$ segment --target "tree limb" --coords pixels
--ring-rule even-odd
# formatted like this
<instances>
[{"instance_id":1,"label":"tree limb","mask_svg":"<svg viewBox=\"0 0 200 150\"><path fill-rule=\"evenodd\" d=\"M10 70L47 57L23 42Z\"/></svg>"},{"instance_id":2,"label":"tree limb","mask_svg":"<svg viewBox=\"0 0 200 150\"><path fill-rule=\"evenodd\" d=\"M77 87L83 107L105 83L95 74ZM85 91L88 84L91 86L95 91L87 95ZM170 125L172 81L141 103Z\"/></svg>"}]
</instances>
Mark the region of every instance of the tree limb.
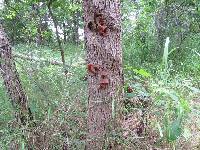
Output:
<instances>
[{"instance_id":1,"label":"tree limb","mask_svg":"<svg viewBox=\"0 0 200 150\"><path fill-rule=\"evenodd\" d=\"M42 63L47 63L48 64L62 66L63 64L64 63L54 60L47 60L43 58L39 58L25 55L16 53L14 53L13 56L17 58L26 59L24 60L34 61Z\"/></svg>"}]
</instances>

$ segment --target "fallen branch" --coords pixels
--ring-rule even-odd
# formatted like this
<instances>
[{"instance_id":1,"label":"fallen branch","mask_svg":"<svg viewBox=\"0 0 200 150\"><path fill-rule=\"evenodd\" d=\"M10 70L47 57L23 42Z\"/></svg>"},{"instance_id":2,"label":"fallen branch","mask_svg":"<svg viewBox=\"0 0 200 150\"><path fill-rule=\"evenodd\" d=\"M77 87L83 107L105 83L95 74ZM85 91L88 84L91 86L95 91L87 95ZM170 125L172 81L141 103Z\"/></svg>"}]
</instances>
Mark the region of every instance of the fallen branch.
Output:
<instances>
[{"instance_id":1,"label":"fallen branch","mask_svg":"<svg viewBox=\"0 0 200 150\"><path fill-rule=\"evenodd\" d=\"M32 56L28 56L21 54L14 53L13 56L19 58L27 60L34 61L38 62L43 63L54 65L63 66L63 64L64 63L60 62L53 60L47 60L43 58L39 58Z\"/></svg>"},{"instance_id":2,"label":"fallen branch","mask_svg":"<svg viewBox=\"0 0 200 150\"><path fill-rule=\"evenodd\" d=\"M13 55L15 58L19 58L25 60L33 61L46 64L61 66L63 66L63 63L55 60L50 60L42 58L40 58L33 56L23 54L15 53ZM86 63L82 61L74 63L71 65L67 65L65 66L69 68L71 67L75 67L83 65L86 65Z\"/></svg>"}]
</instances>

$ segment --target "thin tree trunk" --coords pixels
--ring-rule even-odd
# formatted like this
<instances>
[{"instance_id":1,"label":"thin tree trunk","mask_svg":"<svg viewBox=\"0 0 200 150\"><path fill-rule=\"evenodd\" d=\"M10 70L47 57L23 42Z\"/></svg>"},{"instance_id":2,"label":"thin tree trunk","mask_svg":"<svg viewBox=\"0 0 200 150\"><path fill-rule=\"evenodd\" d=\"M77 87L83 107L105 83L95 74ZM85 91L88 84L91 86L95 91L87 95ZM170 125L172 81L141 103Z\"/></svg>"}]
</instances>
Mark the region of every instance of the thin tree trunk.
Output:
<instances>
[{"instance_id":1,"label":"thin tree trunk","mask_svg":"<svg viewBox=\"0 0 200 150\"><path fill-rule=\"evenodd\" d=\"M47 5L49 12L50 15L53 21L55 29L56 29L56 37L58 44L61 55L61 59L63 64L64 70L65 75L67 75L68 72L66 68L65 58L64 51L61 40L60 39L58 29L58 23L56 19L53 14L53 12L51 8L51 6L53 2L53 0L49 0L48 4Z\"/></svg>"},{"instance_id":2,"label":"thin tree trunk","mask_svg":"<svg viewBox=\"0 0 200 150\"><path fill-rule=\"evenodd\" d=\"M0 24L0 71L2 75L4 82L5 87L9 96L11 100L12 104L17 111L16 116L18 120L21 124L25 125L26 124L28 120L32 120L33 118L32 114L29 107L28 106L28 100L26 95L21 84L17 70L16 71L16 66L14 61L13 58L11 47L6 35L4 32L3 28Z\"/></svg>"},{"instance_id":3,"label":"thin tree trunk","mask_svg":"<svg viewBox=\"0 0 200 150\"><path fill-rule=\"evenodd\" d=\"M121 102L123 95L123 89L122 91L123 84L122 61L121 34L121 26L120 3L118 0L109 1L105 0L94 0L92 1L84 0L83 4L84 14L84 31L87 54L88 80L89 95L88 104L88 121L87 119L88 131L86 149L91 150L101 150L105 148L106 142L106 135L108 135L110 131L112 131L114 126L113 122L117 121L118 122L120 118ZM117 149L116 147L111 149Z\"/></svg>"},{"instance_id":4,"label":"thin tree trunk","mask_svg":"<svg viewBox=\"0 0 200 150\"><path fill-rule=\"evenodd\" d=\"M64 39L64 44L68 43L67 42L67 35L66 28L66 24L67 23L63 22L63 35L64 37L63 41Z\"/></svg>"},{"instance_id":5,"label":"thin tree trunk","mask_svg":"<svg viewBox=\"0 0 200 150\"><path fill-rule=\"evenodd\" d=\"M157 34L158 43L157 44L156 53L159 55L161 55L164 47L164 43L166 36L166 28L167 24L166 20L167 20L166 16L166 12L165 9L161 9L163 10L158 11L155 17L155 23Z\"/></svg>"},{"instance_id":6,"label":"thin tree trunk","mask_svg":"<svg viewBox=\"0 0 200 150\"><path fill-rule=\"evenodd\" d=\"M79 44L79 35L78 31L79 25L79 18L80 14L78 10L74 13L73 17L74 15L73 20L73 41L75 44Z\"/></svg>"},{"instance_id":7,"label":"thin tree trunk","mask_svg":"<svg viewBox=\"0 0 200 150\"><path fill-rule=\"evenodd\" d=\"M68 29L66 33L67 35L67 40L69 43L73 42L73 22L72 24L73 20L69 19L67 22L67 29Z\"/></svg>"},{"instance_id":8,"label":"thin tree trunk","mask_svg":"<svg viewBox=\"0 0 200 150\"><path fill-rule=\"evenodd\" d=\"M43 40L41 27L42 23L41 17L39 11L39 5L35 4L32 4L32 9L34 13L33 12L32 17L37 18L39 15L39 23L37 25L37 30L36 43L37 45L41 45Z\"/></svg>"}]
</instances>

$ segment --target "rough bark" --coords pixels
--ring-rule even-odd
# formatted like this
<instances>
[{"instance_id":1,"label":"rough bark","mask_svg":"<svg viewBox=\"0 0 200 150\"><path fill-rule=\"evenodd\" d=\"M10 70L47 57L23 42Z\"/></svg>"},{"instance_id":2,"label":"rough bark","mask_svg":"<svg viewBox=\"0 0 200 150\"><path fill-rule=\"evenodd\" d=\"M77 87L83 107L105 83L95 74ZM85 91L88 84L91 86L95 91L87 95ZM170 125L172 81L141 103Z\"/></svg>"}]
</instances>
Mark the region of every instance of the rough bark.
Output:
<instances>
[{"instance_id":1,"label":"rough bark","mask_svg":"<svg viewBox=\"0 0 200 150\"><path fill-rule=\"evenodd\" d=\"M105 148L106 134L107 136L111 130L112 132L114 126L113 122L115 122L120 115L119 111L121 105L121 101L123 97L123 92L122 88L123 84L122 63L121 33L121 25L120 4L120 0L113 0L109 1L103 0L95 0L91 1L85 0L83 1L84 17L84 24L85 44L87 51L88 82L88 92L89 96L88 103L88 118L87 122L88 126L88 133L87 140L86 149L91 150L100 150Z\"/></svg>"},{"instance_id":2,"label":"rough bark","mask_svg":"<svg viewBox=\"0 0 200 150\"><path fill-rule=\"evenodd\" d=\"M5 87L9 96L11 100L12 104L17 111L16 116L19 122L25 125L30 118L32 121L32 115L30 110L28 106L28 100L21 83L18 73L16 69L15 63L13 59L11 47L6 35L1 25L0 26L0 71L2 75L4 82Z\"/></svg>"}]
</instances>

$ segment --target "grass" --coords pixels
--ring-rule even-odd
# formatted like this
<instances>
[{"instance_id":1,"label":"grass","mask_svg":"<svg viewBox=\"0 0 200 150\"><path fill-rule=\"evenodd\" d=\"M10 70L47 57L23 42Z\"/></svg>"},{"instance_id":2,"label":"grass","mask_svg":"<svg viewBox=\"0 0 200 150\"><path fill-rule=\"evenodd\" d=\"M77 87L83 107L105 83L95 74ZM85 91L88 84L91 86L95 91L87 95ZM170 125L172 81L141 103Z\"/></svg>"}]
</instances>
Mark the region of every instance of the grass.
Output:
<instances>
[{"instance_id":1,"label":"grass","mask_svg":"<svg viewBox=\"0 0 200 150\"><path fill-rule=\"evenodd\" d=\"M29 104L35 116L37 127L25 127L24 134L15 126L16 122L13 116L13 110L5 91L2 83L0 90L0 139L0 149L9 149L11 141L15 141L19 149L27 149L26 144L30 143L34 144L33 141L40 141L38 146L42 146L42 148L57 149L61 149L62 144L67 141L71 149L84 149L86 132L87 94L87 82L83 80L86 73L84 62L85 53L82 46L75 46L70 44L65 46L67 64L69 65L67 78L63 73L62 66L58 66L43 64L37 62L24 60L16 58L17 69L24 88L29 98ZM199 106L198 108L200 93L199 89L200 87L199 82L200 80L198 67L199 63L198 57L191 52L189 56L195 60L189 63L189 58L184 61L184 65L176 72L174 67L170 65L170 54L167 61L169 69L167 76L163 71L161 63L150 63L146 62L141 65L133 66L126 58L124 64L125 78L126 83L137 88L139 94L144 88L153 99L150 111L148 113L154 116L149 126L151 130L156 131L152 134L149 130L149 136L155 134L158 136L155 143L156 147L174 147L178 149L192 142L191 137L199 133L197 126L199 123ZM37 47L33 45L25 45L21 44L15 46L14 52L33 55L38 58L51 59L60 61L60 53L56 47ZM166 134L180 128L182 131L173 137ZM128 146L131 145L130 141L124 141L124 145ZM192 141L197 141L194 146L199 144L197 138ZM174 124L181 117L181 122ZM139 139L138 145L143 145ZM194 127L190 129L191 123ZM42 136L44 139L37 139ZM21 137L22 133L25 137Z\"/></svg>"}]
</instances>

